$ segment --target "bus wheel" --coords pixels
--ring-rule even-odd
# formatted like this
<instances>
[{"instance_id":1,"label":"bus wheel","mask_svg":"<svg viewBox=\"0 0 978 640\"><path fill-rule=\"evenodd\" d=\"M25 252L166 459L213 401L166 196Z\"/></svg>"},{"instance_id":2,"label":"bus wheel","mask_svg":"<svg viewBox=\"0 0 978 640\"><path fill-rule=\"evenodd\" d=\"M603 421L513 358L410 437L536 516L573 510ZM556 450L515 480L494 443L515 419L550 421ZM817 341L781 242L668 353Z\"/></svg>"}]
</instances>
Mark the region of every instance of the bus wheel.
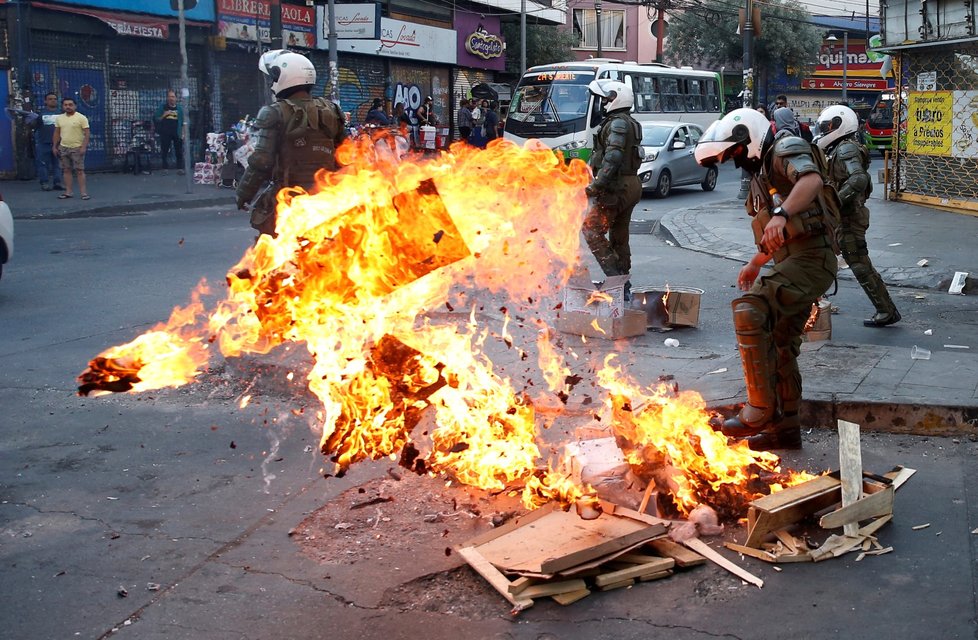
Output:
<instances>
[{"instance_id":1,"label":"bus wheel","mask_svg":"<svg viewBox=\"0 0 978 640\"><path fill-rule=\"evenodd\" d=\"M671 173L667 170L663 170L660 175L654 193L654 195L660 198L666 197L669 193L671 189Z\"/></svg>"},{"instance_id":2,"label":"bus wheel","mask_svg":"<svg viewBox=\"0 0 978 640\"><path fill-rule=\"evenodd\" d=\"M701 185L703 190L709 192L714 190L716 186L718 175L718 169L714 166L709 167L706 175Z\"/></svg>"}]
</instances>

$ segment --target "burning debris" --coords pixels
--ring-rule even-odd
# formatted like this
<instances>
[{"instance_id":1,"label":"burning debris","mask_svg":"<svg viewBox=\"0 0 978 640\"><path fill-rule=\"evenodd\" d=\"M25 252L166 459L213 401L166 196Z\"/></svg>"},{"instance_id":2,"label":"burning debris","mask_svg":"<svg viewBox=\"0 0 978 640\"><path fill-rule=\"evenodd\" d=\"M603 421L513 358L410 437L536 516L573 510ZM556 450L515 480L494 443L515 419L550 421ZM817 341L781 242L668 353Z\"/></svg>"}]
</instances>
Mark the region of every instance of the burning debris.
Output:
<instances>
[{"instance_id":1,"label":"burning debris","mask_svg":"<svg viewBox=\"0 0 978 640\"><path fill-rule=\"evenodd\" d=\"M554 300L578 264L588 171L582 162L563 163L548 150L496 142L483 151L460 145L434 158L396 163L379 155L371 143L362 141L341 148L342 171L322 175L316 194L289 188L278 193L278 237L263 236L228 273L226 295L205 308L202 299L210 293L201 285L188 307L175 309L169 320L129 343L102 352L79 377L79 394L149 390L192 383L218 350L225 358L267 352L284 343L303 343L313 360L307 384L320 401L321 452L334 463L331 473L341 475L357 461L399 456L402 466L418 473L440 474L459 482L489 491L522 490L523 504L531 509L555 500L566 509L575 503L582 517L599 518L601 511L593 489L550 467L540 450L535 407L514 378L502 375L484 349L487 339L499 340L531 364L530 351L536 347L535 371L553 395L565 402L576 381L568 364L579 356L553 336ZM665 387L641 388L608 360L596 376L607 397L596 410L612 418L615 435L632 468L655 487L659 504L670 515L686 515L700 503L714 505L723 520L737 515L772 482L804 480L781 475L775 455L754 452L713 432L702 400L695 392L669 393ZM476 322L479 295L506 296L501 329L481 326ZM429 321L433 309L471 308L468 322L439 326ZM531 343L521 347L509 330L514 318L536 332Z\"/></svg>"}]
</instances>

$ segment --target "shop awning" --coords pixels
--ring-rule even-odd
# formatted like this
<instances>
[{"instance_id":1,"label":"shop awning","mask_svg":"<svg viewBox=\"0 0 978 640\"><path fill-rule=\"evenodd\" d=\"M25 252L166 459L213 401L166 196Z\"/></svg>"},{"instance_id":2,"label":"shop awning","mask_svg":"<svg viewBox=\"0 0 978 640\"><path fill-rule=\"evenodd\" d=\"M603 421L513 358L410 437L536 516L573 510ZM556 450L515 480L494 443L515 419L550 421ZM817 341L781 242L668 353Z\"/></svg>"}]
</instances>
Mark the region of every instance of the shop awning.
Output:
<instances>
[{"instance_id":1,"label":"shop awning","mask_svg":"<svg viewBox=\"0 0 978 640\"><path fill-rule=\"evenodd\" d=\"M39 2L31 2L32 7L64 12L96 18L109 26L119 35L165 40L169 39L169 29L171 25L176 25L177 21L170 18L102 11L82 7L55 5ZM185 21L188 26L210 26L210 23L195 21Z\"/></svg>"}]
</instances>

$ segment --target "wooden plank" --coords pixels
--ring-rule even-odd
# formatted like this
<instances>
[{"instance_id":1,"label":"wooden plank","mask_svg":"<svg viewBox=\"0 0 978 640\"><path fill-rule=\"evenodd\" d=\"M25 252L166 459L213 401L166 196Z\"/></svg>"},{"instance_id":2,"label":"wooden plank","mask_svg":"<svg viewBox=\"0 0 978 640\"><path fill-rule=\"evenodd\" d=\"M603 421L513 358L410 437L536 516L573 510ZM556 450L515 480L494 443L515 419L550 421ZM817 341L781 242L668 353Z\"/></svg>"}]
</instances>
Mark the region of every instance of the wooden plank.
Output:
<instances>
[{"instance_id":1,"label":"wooden plank","mask_svg":"<svg viewBox=\"0 0 978 640\"><path fill-rule=\"evenodd\" d=\"M882 517L864 526L859 529L859 535L864 536L872 536L883 526L892 520L893 516L891 514Z\"/></svg>"},{"instance_id":2,"label":"wooden plank","mask_svg":"<svg viewBox=\"0 0 978 640\"><path fill-rule=\"evenodd\" d=\"M644 564L662 559L662 556L655 556L637 553L627 553L618 557L617 560L625 563L638 564Z\"/></svg>"},{"instance_id":3,"label":"wooden plank","mask_svg":"<svg viewBox=\"0 0 978 640\"><path fill-rule=\"evenodd\" d=\"M514 606L514 611L520 611L533 606L533 599L517 598L508 592L511 582L474 548L469 546L457 548L457 551L462 558L510 603Z\"/></svg>"},{"instance_id":4,"label":"wooden plank","mask_svg":"<svg viewBox=\"0 0 978 640\"><path fill-rule=\"evenodd\" d=\"M820 519L819 524L822 528L829 529L856 524L858 529L858 522L874 517L886 515L892 513L894 490L891 486L879 491L865 496L854 503L843 507L825 515Z\"/></svg>"},{"instance_id":5,"label":"wooden plank","mask_svg":"<svg viewBox=\"0 0 978 640\"><path fill-rule=\"evenodd\" d=\"M588 562L579 564L557 573L564 578L570 576L580 577L587 572L616 559L625 554L643 546L648 541L643 541L606 555L597 558ZM600 570L596 573L590 575L596 575L602 572Z\"/></svg>"},{"instance_id":6,"label":"wooden plank","mask_svg":"<svg viewBox=\"0 0 978 640\"><path fill-rule=\"evenodd\" d=\"M785 545L792 555L797 554L798 552L798 542L786 529L780 529L775 532L776 537Z\"/></svg>"},{"instance_id":7,"label":"wooden plank","mask_svg":"<svg viewBox=\"0 0 978 640\"><path fill-rule=\"evenodd\" d=\"M566 606L578 601L588 596L591 592L587 589L583 589L578 591L553 595L551 598L559 604Z\"/></svg>"},{"instance_id":8,"label":"wooden plank","mask_svg":"<svg viewBox=\"0 0 978 640\"><path fill-rule=\"evenodd\" d=\"M726 541L723 546L737 553L772 563L776 561L776 556L769 552Z\"/></svg>"},{"instance_id":9,"label":"wooden plank","mask_svg":"<svg viewBox=\"0 0 978 640\"><path fill-rule=\"evenodd\" d=\"M748 537L744 544L750 547L758 548L767 535L787 526L798 522L804 518L838 503L841 496L841 488L836 480L837 484L826 493L817 494L809 497L802 501L795 502L772 513L761 511L751 507L750 511L754 511L754 526L749 528Z\"/></svg>"},{"instance_id":10,"label":"wooden plank","mask_svg":"<svg viewBox=\"0 0 978 640\"><path fill-rule=\"evenodd\" d=\"M660 572L671 568L675 565L675 561L670 558L655 558L652 562L610 572L595 577L595 584L599 586L603 586L632 578L637 578L643 575Z\"/></svg>"},{"instance_id":11,"label":"wooden plank","mask_svg":"<svg viewBox=\"0 0 978 640\"><path fill-rule=\"evenodd\" d=\"M683 568L704 564L706 560L704 557L666 537L647 542L647 545L654 549L660 556L672 558L676 561L676 565Z\"/></svg>"},{"instance_id":12,"label":"wooden plank","mask_svg":"<svg viewBox=\"0 0 978 640\"><path fill-rule=\"evenodd\" d=\"M838 420L840 470L842 489L842 507L847 507L859 500L862 492L862 465L859 432L859 425L843 420ZM849 536L856 536L858 529L858 524L850 521L843 525L844 535Z\"/></svg>"},{"instance_id":13,"label":"wooden plank","mask_svg":"<svg viewBox=\"0 0 978 640\"><path fill-rule=\"evenodd\" d=\"M884 476L890 478L894 490L898 490L908 479L916 473L915 469L908 468L901 466L897 466L890 472L884 474Z\"/></svg>"},{"instance_id":14,"label":"wooden plank","mask_svg":"<svg viewBox=\"0 0 978 640\"><path fill-rule=\"evenodd\" d=\"M639 577L638 580L641 582L646 582L660 579L668 577L674 573L670 570L663 571L644 575Z\"/></svg>"},{"instance_id":15,"label":"wooden plank","mask_svg":"<svg viewBox=\"0 0 978 640\"><path fill-rule=\"evenodd\" d=\"M641 514L646 514L646 510L655 486L655 482L650 481L647 486L644 492L638 511Z\"/></svg>"},{"instance_id":16,"label":"wooden plank","mask_svg":"<svg viewBox=\"0 0 978 640\"><path fill-rule=\"evenodd\" d=\"M480 553L497 568L509 572L542 575L553 574L644 542L665 533L664 525L652 525L607 513L594 520L583 520L574 513L555 509L546 514L476 546Z\"/></svg>"},{"instance_id":17,"label":"wooden plank","mask_svg":"<svg viewBox=\"0 0 978 640\"><path fill-rule=\"evenodd\" d=\"M546 516L558 508L556 504L550 504L523 515L515 517L502 525L480 535L466 542L466 546L476 547L502 536L506 535L521 527L525 526L534 521Z\"/></svg>"},{"instance_id":18,"label":"wooden plank","mask_svg":"<svg viewBox=\"0 0 978 640\"><path fill-rule=\"evenodd\" d=\"M773 512L791 507L825 493L839 490L841 484L839 480L828 475L823 475L801 484L790 487L750 502L751 506L766 512Z\"/></svg>"},{"instance_id":19,"label":"wooden plank","mask_svg":"<svg viewBox=\"0 0 978 640\"><path fill-rule=\"evenodd\" d=\"M508 589L508 592L513 595L519 595L521 591L525 590L528 587L538 582L537 579L526 577L521 577L510 582Z\"/></svg>"},{"instance_id":20,"label":"wooden plank","mask_svg":"<svg viewBox=\"0 0 978 640\"><path fill-rule=\"evenodd\" d=\"M583 579L570 580L538 584L528 587L520 594L520 598L531 599L550 596L563 593L568 593L587 589L587 587Z\"/></svg>"},{"instance_id":21,"label":"wooden plank","mask_svg":"<svg viewBox=\"0 0 978 640\"><path fill-rule=\"evenodd\" d=\"M630 587L630 586L634 585L635 581L634 579L626 579L628 580L621 581L603 586L597 588L601 591L608 591L620 588Z\"/></svg>"},{"instance_id":22,"label":"wooden plank","mask_svg":"<svg viewBox=\"0 0 978 640\"><path fill-rule=\"evenodd\" d=\"M744 580L759 587L763 587L763 580L743 569L725 558L702 541L697 538L692 538L683 542L684 544L698 553L730 572Z\"/></svg>"},{"instance_id":23,"label":"wooden plank","mask_svg":"<svg viewBox=\"0 0 978 640\"><path fill-rule=\"evenodd\" d=\"M605 513L613 514L619 516L630 518L648 524L661 524L667 527L674 523L672 521L643 513L609 502L601 500L600 504Z\"/></svg>"}]
</instances>

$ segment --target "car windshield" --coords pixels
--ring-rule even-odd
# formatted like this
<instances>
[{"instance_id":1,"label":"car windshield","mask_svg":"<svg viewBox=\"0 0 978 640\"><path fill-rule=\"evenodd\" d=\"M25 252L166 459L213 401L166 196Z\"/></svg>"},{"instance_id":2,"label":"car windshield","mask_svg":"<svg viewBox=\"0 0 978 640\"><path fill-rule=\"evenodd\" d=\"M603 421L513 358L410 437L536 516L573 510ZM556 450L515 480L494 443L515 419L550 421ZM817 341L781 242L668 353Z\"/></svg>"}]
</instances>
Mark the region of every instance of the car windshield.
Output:
<instances>
[{"instance_id":1,"label":"car windshield","mask_svg":"<svg viewBox=\"0 0 978 640\"><path fill-rule=\"evenodd\" d=\"M539 74L539 80L528 81L525 77L524 82L517 90L510 105L508 117L521 122L565 122L582 118L587 112L589 97L587 82L594 76L592 71L589 76L582 73L572 72Z\"/></svg>"},{"instance_id":2,"label":"car windshield","mask_svg":"<svg viewBox=\"0 0 978 640\"><path fill-rule=\"evenodd\" d=\"M642 124L643 135L642 140L642 146L657 147L665 146L673 130L673 126L649 124Z\"/></svg>"}]
</instances>

